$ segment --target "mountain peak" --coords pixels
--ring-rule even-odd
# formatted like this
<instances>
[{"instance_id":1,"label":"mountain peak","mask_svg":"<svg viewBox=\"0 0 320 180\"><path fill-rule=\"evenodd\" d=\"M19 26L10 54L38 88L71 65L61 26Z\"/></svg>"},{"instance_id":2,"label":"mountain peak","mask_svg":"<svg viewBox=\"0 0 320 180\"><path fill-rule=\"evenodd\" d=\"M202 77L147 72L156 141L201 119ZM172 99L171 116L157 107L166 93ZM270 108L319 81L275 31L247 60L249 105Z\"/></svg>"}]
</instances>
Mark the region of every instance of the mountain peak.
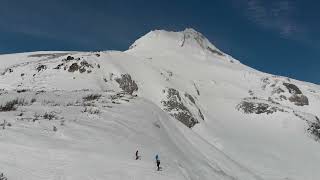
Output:
<instances>
[{"instance_id":1,"label":"mountain peak","mask_svg":"<svg viewBox=\"0 0 320 180\"><path fill-rule=\"evenodd\" d=\"M181 32L179 32L183 34L183 44L181 44L181 46L185 46L184 45L189 43L190 44L195 43L201 47L202 49L207 50L215 50L219 52L219 54L223 55L223 53L216 48L204 35L194 29L190 28L187 28L183 31Z\"/></svg>"},{"instance_id":2,"label":"mountain peak","mask_svg":"<svg viewBox=\"0 0 320 180\"><path fill-rule=\"evenodd\" d=\"M204 54L204 53L216 55L221 56L221 57L226 55L213 45L204 35L192 28L186 28L185 30L176 32L172 31L160 30L155 30L151 31L137 40L130 46L129 51L142 51L145 53L149 51L160 50L173 50L178 52L182 50L184 51L186 50L191 53L200 53Z\"/></svg>"}]
</instances>

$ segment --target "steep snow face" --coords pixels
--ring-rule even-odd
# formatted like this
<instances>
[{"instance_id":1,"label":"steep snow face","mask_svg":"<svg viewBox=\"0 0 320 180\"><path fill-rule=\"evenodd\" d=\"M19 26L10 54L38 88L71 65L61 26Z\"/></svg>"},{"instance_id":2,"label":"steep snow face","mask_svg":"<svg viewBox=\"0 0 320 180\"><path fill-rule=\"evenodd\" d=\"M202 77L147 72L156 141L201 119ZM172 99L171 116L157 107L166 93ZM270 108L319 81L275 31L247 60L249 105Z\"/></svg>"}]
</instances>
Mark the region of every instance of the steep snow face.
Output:
<instances>
[{"instance_id":1,"label":"steep snow face","mask_svg":"<svg viewBox=\"0 0 320 180\"><path fill-rule=\"evenodd\" d=\"M320 159L320 119L320 87L313 84L263 73L246 66L216 48L204 36L192 29L187 29L181 32L153 31L139 39L125 52L114 51L96 52L35 52L0 56L0 115L0 126L5 126L0 140L0 174L2 170L10 179L18 179L25 176L30 171L34 172L29 179L133 179L207 179L235 180L262 179L270 180L299 179L313 180L320 178L320 173L315 170ZM153 158L159 152L163 171L155 173ZM142 155L142 161L135 161L132 156L138 147ZM48 155L48 148L54 148Z\"/></svg>"}]
</instances>

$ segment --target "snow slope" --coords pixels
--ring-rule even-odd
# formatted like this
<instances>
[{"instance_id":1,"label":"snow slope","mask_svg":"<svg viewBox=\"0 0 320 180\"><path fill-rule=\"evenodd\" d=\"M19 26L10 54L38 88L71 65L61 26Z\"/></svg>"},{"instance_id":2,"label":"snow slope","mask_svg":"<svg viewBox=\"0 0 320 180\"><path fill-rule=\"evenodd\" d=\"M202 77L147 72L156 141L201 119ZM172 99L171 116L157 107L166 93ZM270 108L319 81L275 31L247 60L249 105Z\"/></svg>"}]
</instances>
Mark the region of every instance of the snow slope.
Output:
<instances>
[{"instance_id":1,"label":"snow slope","mask_svg":"<svg viewBox=\"0 0 320 180\"><path fill-rule=\"evenodd\" d=\"M0 123L6 128L0 131L0 170L10 179L182 179L203 180L207 179L238 180L260 179L275 180L318 179L320 175L316 168L320 158L320 145L318 141L320 137L320 89L318 85L263 73L246 66L220 50L212 44L200 33L190 28L180 32L171 32L160 30L152 31L139 39L125 52L116 51L94 52L38 52L4 55L0 56ZM155 171L154 157L157 152L160 156L163 171ZM20 100L11 111L1 108L14 99ZM134 161L134 153L138 148L142 156L142 160Z\"/></svg>"}]
</instances>

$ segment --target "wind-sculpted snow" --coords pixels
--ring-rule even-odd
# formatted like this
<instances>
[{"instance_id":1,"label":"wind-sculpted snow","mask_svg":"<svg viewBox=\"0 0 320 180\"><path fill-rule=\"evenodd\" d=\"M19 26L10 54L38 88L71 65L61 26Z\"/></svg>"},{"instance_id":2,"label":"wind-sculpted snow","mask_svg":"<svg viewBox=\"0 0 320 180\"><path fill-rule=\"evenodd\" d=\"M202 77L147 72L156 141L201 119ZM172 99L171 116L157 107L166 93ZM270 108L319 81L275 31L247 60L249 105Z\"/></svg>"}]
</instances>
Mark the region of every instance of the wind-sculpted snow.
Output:
<instances>
[{"instance_id":1,"label":"wind-sculpted snow","mask_svg":"<svg viewBox=\"0 0 320 180\"><path fill-rule=\"evenodd\" d=\"M137 40L127 51L79 52L40 52L0 55L0 171L9 179L110 179L114 180L137 179L207 180L211 179L230 180L295 180L299 179L310 180L319 179L320 173L317 169L320 159L320 134L320 86L313 84L260 72L242 64L216 47L202 34L192 29L187 29L180 32L171 32L160 30L153 31ZM159 154L163 170L158 172L154 162L154 154ZM134 154L138 148L142 160L135 160Z\"/></svg>"}]
</instances>

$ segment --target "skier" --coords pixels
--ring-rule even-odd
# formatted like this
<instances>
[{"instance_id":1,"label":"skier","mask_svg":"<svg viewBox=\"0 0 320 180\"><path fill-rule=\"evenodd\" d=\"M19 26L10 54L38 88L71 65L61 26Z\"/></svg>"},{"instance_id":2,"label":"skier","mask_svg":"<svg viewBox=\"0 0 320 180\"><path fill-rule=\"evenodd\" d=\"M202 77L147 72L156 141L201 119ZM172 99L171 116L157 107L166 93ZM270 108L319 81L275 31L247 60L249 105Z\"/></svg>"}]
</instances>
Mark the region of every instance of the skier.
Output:
<instances>
[{"instance_id":1,"label":"skier","mask_svg":"<svg viewBox=\"0 0 320 180\"><path fill-rule=\"evenodd\" d=\"M157 154L155 158L156 159L157 169L159 172L161 168L160 165L160 160L158 154Z\"/></svg>"},{"instance_id":2,"label":"skier","mask_svg":"<svg viewBox=\"0 0 320 180\"><path fill-rule=\"evenodd\" d=\"M135 154L136 158L136 160L140 159L140 157L138 153L138 149Z\"/></svg>"}]
</instances>

